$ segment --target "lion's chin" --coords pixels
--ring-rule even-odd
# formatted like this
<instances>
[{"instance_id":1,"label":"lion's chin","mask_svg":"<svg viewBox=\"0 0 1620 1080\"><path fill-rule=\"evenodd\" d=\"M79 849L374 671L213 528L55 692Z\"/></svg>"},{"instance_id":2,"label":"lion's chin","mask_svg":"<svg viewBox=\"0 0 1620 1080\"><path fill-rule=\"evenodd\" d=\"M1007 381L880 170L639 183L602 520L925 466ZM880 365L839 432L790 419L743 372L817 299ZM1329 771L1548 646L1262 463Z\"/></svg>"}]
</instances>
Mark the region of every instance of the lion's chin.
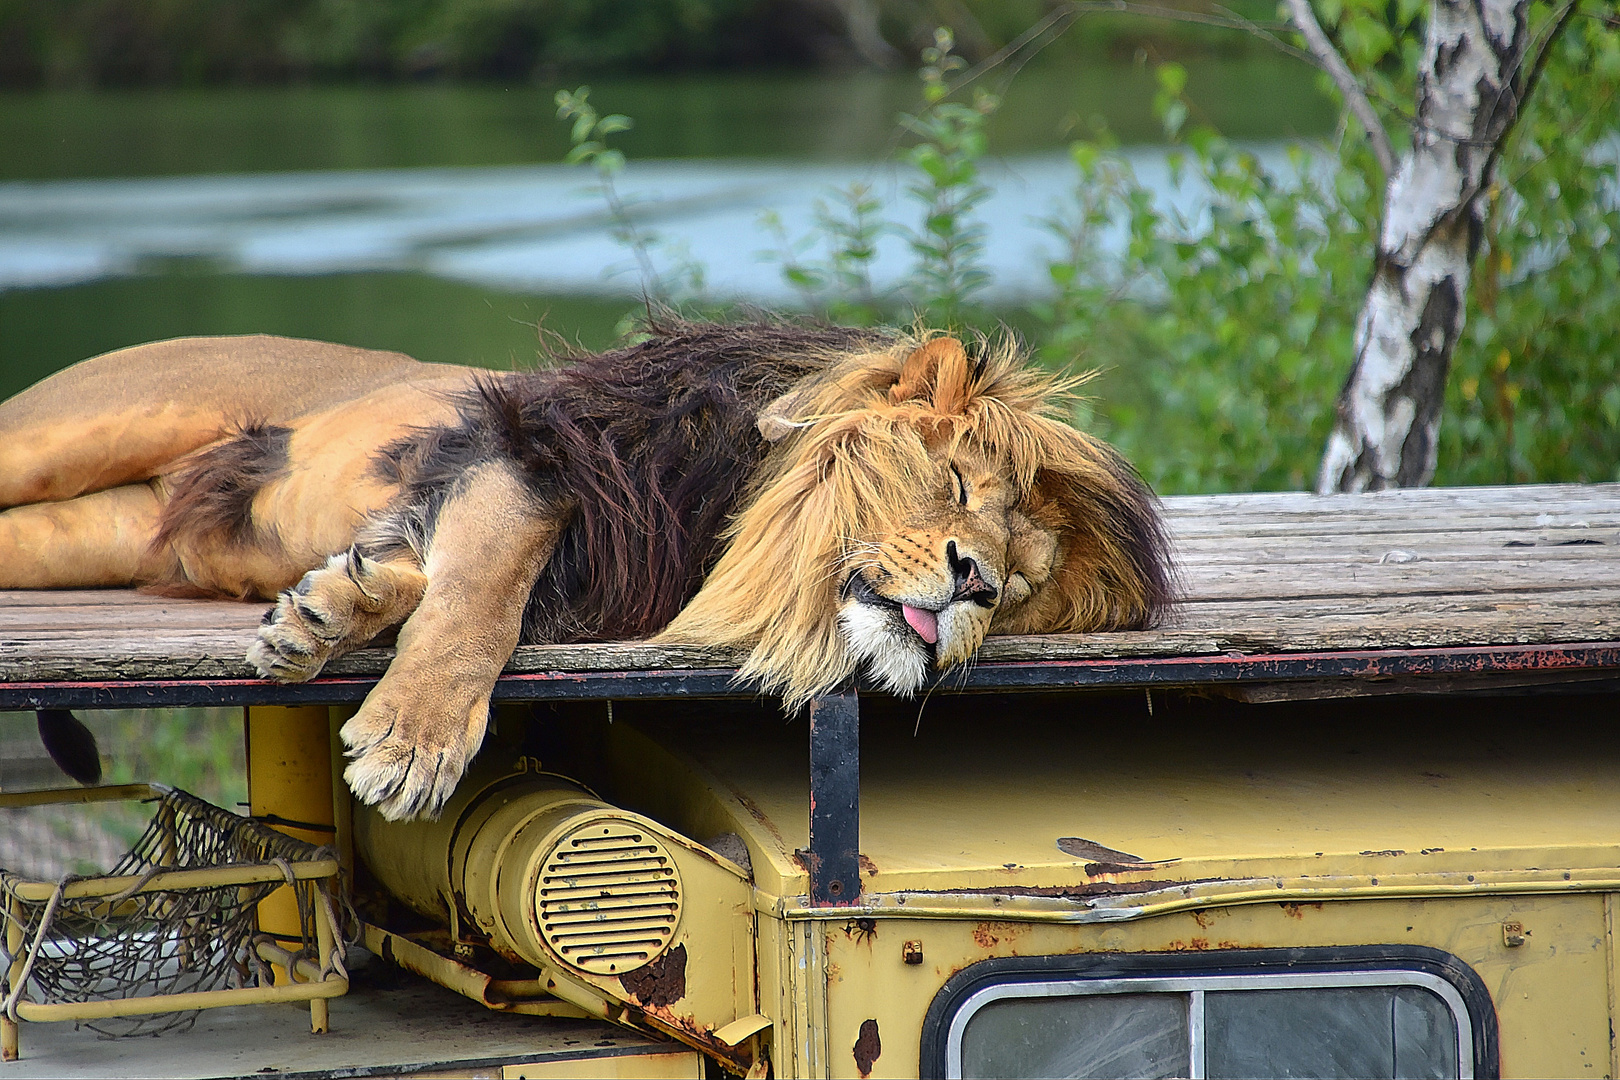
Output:
<instances>
[{"instance_id":1,"label":"lion's chin","mask_svg":"<svg viewBox=\"0 0 1620 1080\"><path fill-rule=\"evenodd\" d=\"M840 605L839 618L840 629L851 655L880 689L908 698L924 685L931 659L929 647L909 627L901 634L894 625L899 617L894 610L850 599Z\"/></svg>"}]
</instances>

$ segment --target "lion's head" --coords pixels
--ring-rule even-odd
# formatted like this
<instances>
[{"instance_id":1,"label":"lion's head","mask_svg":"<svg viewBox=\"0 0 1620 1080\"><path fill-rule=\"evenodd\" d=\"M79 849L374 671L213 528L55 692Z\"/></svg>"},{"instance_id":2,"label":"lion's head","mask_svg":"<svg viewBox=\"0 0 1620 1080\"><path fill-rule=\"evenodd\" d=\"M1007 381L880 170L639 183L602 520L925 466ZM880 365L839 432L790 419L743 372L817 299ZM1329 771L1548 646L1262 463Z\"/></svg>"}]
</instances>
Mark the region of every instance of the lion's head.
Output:
<instances>
[{"instance_id":1,"label":"lion's head","mask_svg":"<svg viewBox=\"0 0 1620 1080\"><path fill-rule=\"evenodd\" d=\"M1028 366L1012 346L988 347L972 358L954 338L936 336L873 352L839 357L768 406L759 417L760 432L775 444L727 535L728 545L701 590L660 637L753 646L742 672L795 707L863 669L881 687L903 695L919 690L931 673L969 660L988 634L1138 629L1153 623L1171 599L1167 544L1153 495L1114 451L1057 418L1068 397L1064 381Z\"/></svg>"}]
</instances>

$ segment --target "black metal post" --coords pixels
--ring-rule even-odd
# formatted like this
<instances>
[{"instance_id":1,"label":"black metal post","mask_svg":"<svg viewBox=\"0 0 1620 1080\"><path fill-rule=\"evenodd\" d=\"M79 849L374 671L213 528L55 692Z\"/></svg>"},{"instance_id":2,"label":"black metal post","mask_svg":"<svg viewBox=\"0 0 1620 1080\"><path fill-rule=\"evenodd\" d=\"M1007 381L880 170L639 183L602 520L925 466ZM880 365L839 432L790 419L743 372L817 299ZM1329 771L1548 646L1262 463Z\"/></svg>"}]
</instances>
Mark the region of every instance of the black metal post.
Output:
<instances>
[{"instance_id":1,"label":"black metal post","mask_svg":"<svg viewBox=\"0 0 1620 1080\"><path fill-rule=\"evenodd\" d=\"M810 708L810 835L808 859L811 904L825 906L857 903L861 892L859 857L859 699L854 688L814 699Z\"/></svg>"}]
</instances>

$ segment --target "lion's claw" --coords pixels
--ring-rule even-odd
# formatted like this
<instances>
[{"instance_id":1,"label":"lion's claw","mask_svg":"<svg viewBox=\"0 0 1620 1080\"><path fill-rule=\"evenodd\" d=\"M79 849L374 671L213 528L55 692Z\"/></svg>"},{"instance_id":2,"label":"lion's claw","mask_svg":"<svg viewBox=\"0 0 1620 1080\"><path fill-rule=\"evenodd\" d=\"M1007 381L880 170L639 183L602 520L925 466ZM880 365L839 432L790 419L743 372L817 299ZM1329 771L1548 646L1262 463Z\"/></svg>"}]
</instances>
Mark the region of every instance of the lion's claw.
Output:
<instances>
[{"instance_id":1,"label":"lion's claw","mask_svg":"<svg viewBox=\"0 0 1620 1080\"><path fill-rule=\"evenodd\" d=\"M331 656L333 640L314 630L291 591L283 591L276 605L267 615L247 653L247 660L263 677L285 682L302 682L314 677Z\"/></svg>"}]
</instances>

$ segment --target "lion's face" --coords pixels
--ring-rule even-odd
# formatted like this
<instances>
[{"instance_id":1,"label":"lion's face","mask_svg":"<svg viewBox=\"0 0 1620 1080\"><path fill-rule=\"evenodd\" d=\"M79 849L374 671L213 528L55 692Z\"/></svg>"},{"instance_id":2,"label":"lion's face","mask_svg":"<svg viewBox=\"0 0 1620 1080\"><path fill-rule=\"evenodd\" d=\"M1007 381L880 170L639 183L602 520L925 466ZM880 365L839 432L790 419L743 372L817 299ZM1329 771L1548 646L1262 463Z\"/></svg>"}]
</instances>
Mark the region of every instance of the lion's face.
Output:
<instances>
[{"instance_id":1,"label":"lion's face","mask_svg":"<svg viewBox=\"0 0 1620 1080\"><path fill-rule=\"evenodd\" d=\"M1152 621L1170 598L1165 541L1151 494L1113 452L1055 417L1064 390L1053 378L1027 366L1010 348L972 360L956 339L936 337L902 350L846 357L772 404L759 418L760 431L777 445L750 502L734 521L726 550L698 594L661 635L664 639L750 646L742 672L794 708L861 671L883 689L908 696L926 685L931 675L969 660L988 634L1130 629Z\"/></svg>"},{"instance_id":2,"label":"lion's face","mask_svg":"<svg viewBox=\"0 0 1620 1080\"><path fill-rule=\"evenodd\" d=\"M878 683L898 693L910 693L923 685L931 668L943 669L966 661L976 651L1002 611L1016 608L1049 578L1058 537L1031 519L1009 470L973 447L919 439L926 455L903 474L903 482L883 484L879 508L889 510L870 529L846 544L839 572L838 624L849 649Z\"/></svg>"}]
</instances>

